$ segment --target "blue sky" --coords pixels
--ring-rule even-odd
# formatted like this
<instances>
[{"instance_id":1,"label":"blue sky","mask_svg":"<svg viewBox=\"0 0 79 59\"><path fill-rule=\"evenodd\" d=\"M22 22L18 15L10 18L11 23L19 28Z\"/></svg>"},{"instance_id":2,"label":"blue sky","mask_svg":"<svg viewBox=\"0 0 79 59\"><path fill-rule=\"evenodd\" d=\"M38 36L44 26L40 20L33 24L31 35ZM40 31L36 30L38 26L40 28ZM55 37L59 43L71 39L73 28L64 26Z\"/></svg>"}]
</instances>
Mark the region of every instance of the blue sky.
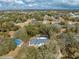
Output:
<instances>
[{"instance_id":1,"label":"blue sky","mask_svg":"<svg viewBox=\"0 0 79 59\"><path fill-rule=\"evenodd\" d=\"M0 0L0 10L4 10L17 9L70 9L68 10L75 9L79 9L79 0Z\"/></svg>"}]
</instances>

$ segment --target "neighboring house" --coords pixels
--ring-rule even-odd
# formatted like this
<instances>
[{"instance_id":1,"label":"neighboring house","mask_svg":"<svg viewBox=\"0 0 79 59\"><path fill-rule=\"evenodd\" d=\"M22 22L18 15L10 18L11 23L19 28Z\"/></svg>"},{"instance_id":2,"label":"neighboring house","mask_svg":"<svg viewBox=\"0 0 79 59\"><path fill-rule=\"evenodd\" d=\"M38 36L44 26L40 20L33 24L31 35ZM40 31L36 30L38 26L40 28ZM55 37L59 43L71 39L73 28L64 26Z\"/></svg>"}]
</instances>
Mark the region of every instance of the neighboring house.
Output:
<instances>
[{"instance_id":1,"label":"neighboring house","mask_svg":"<svg viewBox=\"0 0 79 59\"><path fill-rule=\"evenodd\" d=\"M44 45L46 42L47 44L48 38L46 37L34 37L36 38L32 38L29 42L29 46L33 46L38 47Z\"/></svg>"},{"instance_id":2,"label":"neighboring house","mask_svg":"<svg viewBox=\"0 0 79 59\"><path fill-rule=\"evenodd\" d=\"M17 26L23 27L28 25L33 22L31 21L33 20L29 19L25 22L21 23L14 24Z\"/></svg>"},{"instance_id":3,"label":"neighboring house","mask_svg":"<svg viewBox=\"0 0 79 59\"><path fill-rule=\"evenodd\" d=\"M50 18L50 16L46 15L44 16L44 20L49 20Z\"/></svg>"},{"instance_id":4,"label":"neighboring house","mask_svg":"<svg viewBox=\"0 0 79 59\"><path fill-rule=\"evenodd\" d=\"M59 23L60 22L60 18L57 16L51 16L53 24L54 23Z\"/></svg>"},{"instance_id":5,"label":"neighboring house","mask_svg":"<svg viewBox=\"0 0 79 59\"><path fill-rule=\"evenodd\" d=\"M47 24L48 22L48 20L43 20L43 24Z\"/></svg>"},{"instance_id":6,"label":"neighboring house","mask_svg":"<svg viewBox=\"0 0 79 59\"><path fill-rule=\"evenodd\" d=\"M14 38L15 32L16 31L9 31L8 36L9 34L10 38Z\"/></svg>"},{"instance_id":7,"label":"neighboring house","mask_svg":"<svg viewBox=\"0 0 79 59\"><path fill-rule=\"evenodd\" d=\"M79 18L79 14L71 13L69 15L75 18Z\"/></svg>"},{"instance_id":8,"label":"neighboring house","mask_svg":"<svg viewBox=\"0 0 79 59\"><path fill-rule=\"evenodd\" d=\"M71 21L68 21L68 25L69 24L71 25L75 23Z\"/></svg>"},{"instance_id":9,"label":"neighboring house","mask_svg":"<svg viewBox=\"0 0 79 59\"><path fill-rule=\"evenodd\" d=\"M33 19L32 17L31 22L33 24L37 23L37 21L34 17Z\"/></svg>"},{"instance_id":10,"label":"neighboring house","mask_svg":"<svg viewBox=\"0 0 79 59\"><path fill-rule=\"evenodd\" d=\"M1 36L0 38L0 43L4 42L3 41L3 38Z\"/></svg>"},{"instance_id":11,"label":"neighboring house","mask_svg":"<svg viewBox=\"0 0 79 59\"><path fill-rule=\"evenodd\" d=\"M75 35L75 38L78 43L79 41L79 36Z\"/></svg>"},{"instance_id":12,"label":"neighboring house","mask_svg":"<svg viewBox=\"0 0 79 59\"><path fill-rule=\"evenodd\" d=\"M3 28L0 28L0 32L7 32L7 30Z\"/></svg>"},{"instance_id":13,"label":"neighboring house","mask_svg":"<svg viewBox=\"0 0 79 59\"><path fill-rule=\"evenodd\" d=\"M45 15L44 17L43 24L49 24L60 23L62 21L64 21L64 19L58 15L52 16Z\"/></svg>"}]
</instances>

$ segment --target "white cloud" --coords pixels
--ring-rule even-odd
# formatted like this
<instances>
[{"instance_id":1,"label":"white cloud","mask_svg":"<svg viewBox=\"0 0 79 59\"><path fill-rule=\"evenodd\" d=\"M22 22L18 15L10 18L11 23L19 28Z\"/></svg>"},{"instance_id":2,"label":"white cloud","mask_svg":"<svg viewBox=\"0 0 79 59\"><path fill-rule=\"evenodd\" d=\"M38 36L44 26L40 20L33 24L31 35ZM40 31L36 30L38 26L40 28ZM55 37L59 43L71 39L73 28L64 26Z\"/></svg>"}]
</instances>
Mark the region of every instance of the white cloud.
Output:
<instances>
[{"instance_id":1,"label":"white cloud","mask_svg":"<svg viewBox=\"0 0 79 59\"><path fill-rule=\"evenodd\" d=\"M55 1L56 4L62 4L75 5L79 5L79 0L60 0L62 1L58 0L49 0L51 4L52 2L52 5ZM1 1L6 2L17 3L24 4L24 2L22 1L29 2L27 3L35 2L37 0L0 0ZM42 1L44 0L39 0ZM47 1L48 0L46 0L46 1ZM45 2L44 1L44 3L45 3Z\"/></svg>"},{"instance_id":2,"label":"white cloud","mask_svg":"<svg viewBox=\"0 0 79 59\"><path fill-rule=\"evenodd\" d=\"M60 0L62 1L58 0L52 0L52 3L51 1L49 2L53 4L56 5L54 4L63 5L63 4L66 5L73 5L71 6L75 5L79 5L79 0Z\"/></svg>"},{"instance_id":3,"label":"white cloud","mask_svg":"<svg viewBox=\"0 0 79 59\"><path fill-rule=\"evenodd\" d=\"M26 2L32 2L34 0L26 0Z\"/></svg>"},{"instance_id":4,"label":"white cloud","mask_svg":"<svg viewBox=\"0 0 79 59\"><path fill-rule=\"evenodd\" d=\"M24 2L20 0L17 0L13 2L16 2L14 3L21 4L26 4Z\"/></svg>"},{"instance_id":5,"label":"white cloud","mask_svg":"<svg viewBox=\"0 0 79 59\"><path fill-rule=\"evenodd\" d=\"M0 1L7 2L12 2L16 0L0 0Z\"/></svg>"},{"instance_id":6,"label":"white cloud","mask_svg":"<svg viewBox=\"0 0 79 59\"><path fill-rule=\"evenodd\" d=\"M68 7L68 8L71 8L69 6L72 6L72 8L75 8L74 6L79 6L79 0L0 0L0 2L1 4L0 4L0 6L3 6L7 8L12 8L15 7L15 8L18 6L19 6L20 8L25 8L27 6L28 9L30 7L30 8L54 8L55 10L56 8L67 8ZM7 2L7 4L4 3L1 3L1 2ZM66 7L63 7L63 6L66 6ZM8 7L6 7L8 5ZM78 8L78 7L75 7ZM67 6L66 5L67 5ZM59 6L60 6L60 7ZM1 7L0 8L1 8Z\"/></svg>"},{"instance_id":7,"label":"white cloud","mask_svg":"<svg viewBox=\"0 0 79 59\"><path fill-rule=\"evenodd\" d=\"M36 4L29 4L26 6L33 7L34 6L38 6L38 4L34 3Z\"/></svg>"},{"instance_id":8,"label":"white cloud","mask_svg":"<svg viewBox=\"0 0 79 59\"><path fill-rule=\"evenodd\" d=\"M71 5L79 5L79 0L62 0L62 2L60 3Z\"/></svg>"},{"instance_id":9,"label":"white cloud","mask_svg":"<svg viewBox=\"0 0 79 59\"><path fill-rule=\"evenodd\" d=\"M31 4L28 5L29 7L33 7L33 5Z\"/></svg>"},{"instance_id":10,"label":"white cloud","mask_svg":"<svg viewBox=\"0 0 79 59\"><path fill-rule=\"evenodd\" d=\"M2 7L2 4L0 4L0 7Z\"/></svg>"},{"instance_id":11,"label":"white cloud","mask_svg":"<svg viewBox=\"0 0 79 59\"><path fill-rule=\"evenodd\" d=\"M13 3L19 4L23 4L25 3L21 0L0 0L0 1L4 2Z\"/></svg>"}]
</instances>

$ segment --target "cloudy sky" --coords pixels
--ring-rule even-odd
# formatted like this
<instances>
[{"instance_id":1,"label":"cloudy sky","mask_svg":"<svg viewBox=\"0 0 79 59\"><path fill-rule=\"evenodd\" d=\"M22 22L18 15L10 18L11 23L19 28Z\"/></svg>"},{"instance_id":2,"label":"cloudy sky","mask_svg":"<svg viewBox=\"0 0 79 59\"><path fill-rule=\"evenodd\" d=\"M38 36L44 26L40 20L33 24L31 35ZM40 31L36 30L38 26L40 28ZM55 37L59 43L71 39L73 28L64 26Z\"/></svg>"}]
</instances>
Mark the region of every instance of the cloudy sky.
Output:
<instances>
[{"instance_id":1,"label":"cloudy sky","mask_svg":"<svg viewBox=\"0 0 79 59\"><path fill-rule=\"evenodd\" d=\"M0 0L0 10L5 10L9 9L7 10L16 9L70 9L68 10L75 9L79 9L79 0Z\"/></svg>"}]
</instances>

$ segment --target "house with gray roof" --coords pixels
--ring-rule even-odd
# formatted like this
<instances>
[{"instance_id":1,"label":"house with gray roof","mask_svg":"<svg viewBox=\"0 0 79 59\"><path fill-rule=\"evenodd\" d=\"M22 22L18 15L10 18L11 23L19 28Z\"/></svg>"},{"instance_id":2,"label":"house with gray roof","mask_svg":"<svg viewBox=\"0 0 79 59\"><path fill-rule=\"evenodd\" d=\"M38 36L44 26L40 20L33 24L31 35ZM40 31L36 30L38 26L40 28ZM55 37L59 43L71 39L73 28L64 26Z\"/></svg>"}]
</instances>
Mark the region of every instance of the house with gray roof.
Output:
<instances>
[{"instance_id":1,"label":"house with gray roof","mask_svg":"<svg viewBox=\"0 0 79 59\"><path fill-rule=\"evenodd\" d=\"M48 40L48 38L46 37L44 37L40 36L42 37L38 37L32 38L29 42L29 46L31 46L38 47L46 44Z\"/></svg>"}]
</instances>

